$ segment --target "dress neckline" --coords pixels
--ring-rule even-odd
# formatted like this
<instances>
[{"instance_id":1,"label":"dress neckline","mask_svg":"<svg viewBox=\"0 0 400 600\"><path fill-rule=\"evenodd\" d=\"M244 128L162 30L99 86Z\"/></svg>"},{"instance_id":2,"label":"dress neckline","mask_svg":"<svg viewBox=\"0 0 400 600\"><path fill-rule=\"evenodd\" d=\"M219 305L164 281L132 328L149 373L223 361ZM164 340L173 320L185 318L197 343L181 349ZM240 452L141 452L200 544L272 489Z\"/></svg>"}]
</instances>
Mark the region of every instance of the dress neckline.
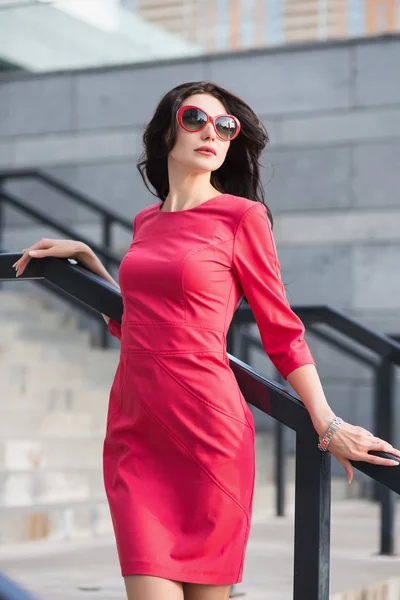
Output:
<instances>
[{"instance_id":1,"label":"dress neckline","mask_svg":"<svg viewBox=\"0 0 400 600\"><path fill-rule=\"evenodd\" d=\"M194 211L201 209L201 207L214 201L217 200L223 196L227 195L225 194L220 194L218 195L213 197L207 200L196 206L189 209L185 209L176 211L165 211L161 210L162 206L163 206L163 202L162 202L158 205L158 212L161 214L171 214L186 213Z\"/></svg>"}]
</instances>

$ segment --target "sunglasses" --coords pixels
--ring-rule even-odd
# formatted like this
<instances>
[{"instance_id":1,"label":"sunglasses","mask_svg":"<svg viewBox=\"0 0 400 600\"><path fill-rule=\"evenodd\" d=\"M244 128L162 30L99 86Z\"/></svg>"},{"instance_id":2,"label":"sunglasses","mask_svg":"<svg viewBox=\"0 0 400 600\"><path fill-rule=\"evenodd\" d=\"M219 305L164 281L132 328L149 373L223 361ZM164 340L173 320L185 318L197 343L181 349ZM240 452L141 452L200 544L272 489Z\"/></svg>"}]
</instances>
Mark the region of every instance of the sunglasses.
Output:
<instances>
[{"instance_id":1,"label":"sunglasses","mask_svg":"<svg viewBox=\"0 0 400 600\"><path fill-rule=\"evenodd\" d=\"M224 141L229 141L235 139L239 133L240 129L240 123L238 119L232 115L223 114L212 117L203 110L195 106L187 105L180 108L177 112L177 119L180 126L185 130L189 132L195 132L200 131L205 128L208 122L212 123L218 137Z\"/></svg>"}]
</instances>

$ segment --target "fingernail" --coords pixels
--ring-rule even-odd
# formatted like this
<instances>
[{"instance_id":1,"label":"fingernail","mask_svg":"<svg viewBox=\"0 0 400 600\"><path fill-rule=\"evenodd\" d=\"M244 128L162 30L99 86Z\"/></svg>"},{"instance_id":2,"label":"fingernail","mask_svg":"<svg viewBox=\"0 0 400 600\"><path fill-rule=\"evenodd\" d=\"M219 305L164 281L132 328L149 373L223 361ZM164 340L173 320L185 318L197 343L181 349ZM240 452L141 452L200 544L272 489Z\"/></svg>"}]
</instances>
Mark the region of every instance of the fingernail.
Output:
<instances>
[{"instance_id":1,"label":"fingernail","mask_svg":"<svg viewBox=\"0 0 400 600\"><path fill-rule=\"evenodd\" d=\"M30 251L28 254L31 256L36 256L37 254L37 252L35 251Z\"/></svg>"},{"instance_id":2,"label":"fingernail","mask_svg":"<svg viewBox=\"0 0 400 600\"><path fill-rule=\"evenodd\" d=\"M398 466L400 463L397 461L393 460L392 462L393 466Z\"/></svg>"}]
</instances>

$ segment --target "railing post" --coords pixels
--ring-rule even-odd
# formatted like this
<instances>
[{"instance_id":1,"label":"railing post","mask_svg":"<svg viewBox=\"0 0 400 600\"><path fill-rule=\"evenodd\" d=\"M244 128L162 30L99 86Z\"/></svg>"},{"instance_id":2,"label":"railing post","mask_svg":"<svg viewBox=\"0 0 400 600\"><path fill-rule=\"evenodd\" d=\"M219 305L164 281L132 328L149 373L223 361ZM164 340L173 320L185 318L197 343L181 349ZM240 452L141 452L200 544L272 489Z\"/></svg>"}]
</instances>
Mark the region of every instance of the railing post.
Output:
<instances>
[{"instance_id":1,"label":"railing post","mask_svg":"<svg viewBox=\"0 0 400 600\"><path fill-rule=\"evenodd\" d=\"M376 369L375 386L374 411L374 421L375 435L393 444L394 408L395 369L393 364L384 358ZM394 549L395 494L385 486L375 481L374 491L375 493L375 499L379 501L381 517L380 524L380 549L379 554L384 555L394 555Z\"/></svg>"},{"instance_id":2,"label":"railing post","mask_svg":"<svg viewBox=\"0 0 400 600\"><path fill-rule=\"evenodd\" d=\"M276 499L276 516L284 516L285 512L285 506L286 502L285 493L286 468L285 438L285 427L278 419L275 423L275 481L276 489L275 487ZM284 380L279 372L278 373L277 379L280 384L284 384Z\"/></svg>"},{"instance_id":3,"label":"railing post","mask_svg":"<svg viewBox=\"0 0 400 600\"><path fill-rule=\"evenodd\" d=\"M250 341L248 336L247 331L243 331L243 325L239 328L241 328L239 341L238 356L240 360L247 364L250 364Z\"/></svg>"},{"instance_id":4,"label":"railing post","mask_svg":"<svg viewBox=\"0 0 400 600\"><path fill-rule=\"evenodd\" d=\"M313 428L309 431L297 433L296 442L296 480L294 553L294 581L293 600L329 600L330 543L331 475L331 456L329 452L322 452L317 448L318 436Z\"/></svg>"},{"instance_id":5,"label":"railing post","mask_svg":"<svg viewBox=\"0 0 400 600\"><path fill-rule=\"evenodd\" d=\"M5 249L4 248L3 244L4 228L4 222L5 204L2 195L2 188L4 184L3 179L0 178L0 251ZM2 288L3 284L4 283L0 282L0 289Z\"/></svg>"},{"instance_id":6,"label":"railing post","mask_svg":"<svg viewBox=\"0 0 400 600\"><path fill-rule=\"evenodd\" d=\"M229 328L226 339L226 350L228 354L234 355L234 350L236 343L238 327L237 323L233 323Z\"/></svg>"}]
</instances>

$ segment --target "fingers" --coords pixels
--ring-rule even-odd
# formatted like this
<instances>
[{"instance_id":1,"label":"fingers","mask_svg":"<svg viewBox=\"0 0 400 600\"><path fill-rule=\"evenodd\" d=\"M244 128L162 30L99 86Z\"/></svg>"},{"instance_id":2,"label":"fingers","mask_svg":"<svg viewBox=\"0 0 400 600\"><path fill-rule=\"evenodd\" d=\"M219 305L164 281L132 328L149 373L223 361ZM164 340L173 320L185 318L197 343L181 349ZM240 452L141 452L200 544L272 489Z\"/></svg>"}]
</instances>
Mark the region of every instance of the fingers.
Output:
<instances>
[{"instance_id":1,"label":"fingers","mask_svg":"<svg viewBox=\"0 0 400 600\"><path fill-rule=\"evenodd\" d=\"M54 243L54 240L46 238L43 238L28 248L23 250L24 254L13 266L16 271L16 277L20 276L25 270L31 258L30 252L43 251L43 250L51 248ZM32 257L39 258L43 257L45 255L37 254L38 255L33 254Z\"/></svg>"},{"instance_id":2,"label":"fingers","mask_svg":"<svg viewBox=\"0 0 400 600\"><path fill-rule=\"evenodd\" d=\"M388 466L397 466L400 462L400 450L396 449L388 442L380 438L375 437L367 440L367 445L369 446L366 457L365 456L365 461L374 464ZM378 452L386 452L398 457L398 460L390 459L377 456L370 454L369 455L369 451Z\"/></svg>"},{"instance_id":3,"label":"fingers","mask_svg":"<svg viewBox=\"0 0 400 600\"><path fill-rule=\"evenodd\" d=\"M344 467L349 477L349 469L347 463L342 461L350 460L355 461L362 461L381 466L398 466L400 463L400 451L387 441L375 436L363 428L353 426L349 424L340 429L336 440L334 435L331 444L331 452L341 463ZM382 453L390 454L393 458L378 456L377 453Z\"/></svg>"},{"instance_id":4,"label":"fingers","mask_svg":"<svg viewBox=\"0 0 400 600\"><path fill-rule=\"evenodd\" d=\"M369 454L365 455L367 457L360 459L373 464L384 466L398 466L400 463L400 458L399 456L399 460L394 460L376 456Z\"/></svg>"},{"instance_id":5,"label":"fingers","mask_svg":"<svg viewBox=\"0 0 400 600\"><path fill-rule=\"evenodd\" d=\"M375 437L372 441L367 443L373 443L373 444L370 449L377 451L381 451L390 453L400 458L400 450L396 448L395 448L388 442L380 438Z\"/></svg>"},{"instance_id":6,"label":"fingers","mask_svg":"<svg viewBox=\"0 0 400 600\"><path fill-rule=\"evenodd\" d=\"M35 258L42 258L48 255L52 249L53 248L47 248L49 249L39 250L30 250L28 254L29 254L30 257Z\"/></svg>"},{"instance_id":7,"label":"fingers","mask_svg":"<svg viewBox=\"0 0 400 600\"><path fill-rule=\"evenodd\" d=\"M16 272L16 277L17 277L22 274L30 260L30 258L28 254L27 254L25 250L23 256L12 266L15 268Z\"/></svg>"},{"instance_id":8,"label":"fingers","mask_svg":"<svg viewBox=\"0 0 400 600\"><path fill-rule=\"evenodd\" d=\"M351 483L353 478L354 472L353 466L349 460L344 458L340 458L339 461L342 465L346 472L347 479L349 484Z\"/></svg>"}]
</instances>

